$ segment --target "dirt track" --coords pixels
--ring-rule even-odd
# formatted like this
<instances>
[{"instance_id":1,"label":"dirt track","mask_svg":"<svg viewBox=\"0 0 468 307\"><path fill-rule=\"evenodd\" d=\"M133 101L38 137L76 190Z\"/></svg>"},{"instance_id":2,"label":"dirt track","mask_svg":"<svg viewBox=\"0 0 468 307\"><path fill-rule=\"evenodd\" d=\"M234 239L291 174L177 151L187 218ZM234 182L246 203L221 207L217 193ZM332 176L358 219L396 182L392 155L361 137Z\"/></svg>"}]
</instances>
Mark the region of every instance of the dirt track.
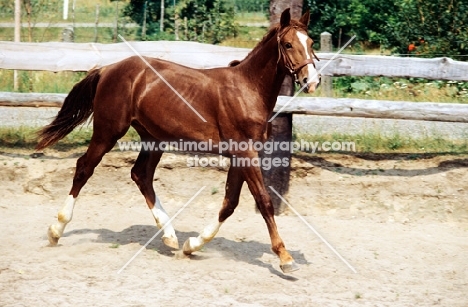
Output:
<instances>
[{"instance_id":1,"label":"dirt track","mask_svg":"<svg viewBox=\"0 0 468 307\"><path fill-rule=\"evenodd\" d=\"M0 306L182 306L431 306L468 306L468 256L467 157L440 156L409 160L407 156L377 156L357 157L337 155L304 156L295 158L290 191L286 198L359 272L354 275L292 212L276 217L281 236L301 269L287 276L280 272L278 259L271 253L269 239L265 224L253 208L253 200L245 187L237 210L221 229L217 237L201 251L188 258L164 246L158 236L120 275L116 273L157 231L152 216L135 184L130 180L129 171L137 153L113 152L107 155L81 193L73 217L58 248L47 247L46 227L53 223L70 187L76 159L82 153L46 151L46 157L30 159L27 154L0 154L0 183L2 194L0 205L1 260L0 265ZM185 156L168 154L157 171L154 184L170 216L175 213L203 186L207 187L176 219L174 223L180 242L196 234L215 217L222 201L226 171L185 167Z\"/></svg>"}]
</instances>

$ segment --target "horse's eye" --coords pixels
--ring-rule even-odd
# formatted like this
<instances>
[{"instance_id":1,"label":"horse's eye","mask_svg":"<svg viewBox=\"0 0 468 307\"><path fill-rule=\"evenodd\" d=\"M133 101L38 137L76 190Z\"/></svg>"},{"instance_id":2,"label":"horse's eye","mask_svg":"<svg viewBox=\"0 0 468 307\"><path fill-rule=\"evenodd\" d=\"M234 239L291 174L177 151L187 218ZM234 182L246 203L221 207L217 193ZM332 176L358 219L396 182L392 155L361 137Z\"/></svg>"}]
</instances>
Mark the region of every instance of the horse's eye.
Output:
<instances>
[{"instance_id":1,"label":"horse's eye","mask_svg":"<svg viewBox=\"0 0 468 307\"><path fill-rule=\"evenodd\" d=\"M285 45L286 49L291 49L292 47L291 43L286 43Z\"/></svg>"}]
</instances>

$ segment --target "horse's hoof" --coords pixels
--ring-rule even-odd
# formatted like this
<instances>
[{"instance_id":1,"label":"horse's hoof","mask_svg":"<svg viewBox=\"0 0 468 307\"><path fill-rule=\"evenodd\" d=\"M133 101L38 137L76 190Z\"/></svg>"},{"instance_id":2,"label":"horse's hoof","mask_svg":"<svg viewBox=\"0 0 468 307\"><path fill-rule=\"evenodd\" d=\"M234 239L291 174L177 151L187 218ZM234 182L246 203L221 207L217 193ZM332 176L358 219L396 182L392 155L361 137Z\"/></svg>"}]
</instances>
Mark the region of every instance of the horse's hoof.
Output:
<instances>
[{"instance_id":1,"label":"horse's hoof","mask_svg":"<svg viewBox=\"0 0 468 307\"><path fill-rule=\"evenodd\" d=\"M183 249L183 253L186 255L190 255L192 254L192 250L190 246L189 240L187 240L184 242Z\"/></svg>"},{"instance_id":2,"label":"horse's hoof","mask_svg":"<svg viewBox=\"0 0 468 307\"><path fill-rule=\"evenodd\" d=\"M60 236L55 229L54 225L50 225L48 229L48 233L47 233L50 246L56 246L58 243L58 239L59 241Z\"/></svg>"},{"instance_id":3,"label":"horse's hoof","mask_svg":"<svg viewBox=\"0 0 468 307\"><path fill-rule=\"evenodd\" d=\"M183 253L186 255L191 255L194 251L191 246L190 243L190 238L188 239L184 242L183 249Z\"/></svg>"},{"instance_id":4,"label":"horse's hoof","mask_svg":"<svg viewBox=\"0 0 468 307\"><path fill-rule=\"evenodd\" d=\"M293 261L292 262L280 265L280 267L284 274L285 273L291 273L291 272L299 270L299 266Z\"/></svg>"},{"instance_id":5,"label":"horse's hoof","mask_svg":"<svg viewBox=\"0 0 468 307\"><path fill-rule=\"evenodd\" d=\"M174 249L179 249L179 245L177 237L164 237L163 235L162 240L165 245Z\"/></svg>"}]
</instances>

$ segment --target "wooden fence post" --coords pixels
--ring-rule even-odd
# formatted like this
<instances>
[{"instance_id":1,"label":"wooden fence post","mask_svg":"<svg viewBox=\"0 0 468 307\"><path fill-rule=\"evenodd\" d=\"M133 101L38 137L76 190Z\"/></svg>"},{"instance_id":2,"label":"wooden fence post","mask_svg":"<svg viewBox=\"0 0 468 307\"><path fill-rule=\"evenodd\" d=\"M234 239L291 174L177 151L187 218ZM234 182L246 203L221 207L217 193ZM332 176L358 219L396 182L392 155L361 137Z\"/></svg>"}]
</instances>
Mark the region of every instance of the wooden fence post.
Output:
<instances>
[{"instance_id":1,"label":"wooden fence post","mask_svg":"<svg viewBox=\"0 0 468 307\"><path fill-rule=\"evenodd\" d=\"M67 27L62 30L62 41L65 42L74 42L74 31L72 27Z\"/></svg>"},{"instance_id":2,"label":"wooden fence post","mask_svg":"<svg viewBox=\"0 0 468 307\"><path fill-rule=\"evenodd\" d=\"M267 190L270 195L275 211L275 215L282 213L287 207L282 201L282 199L275 193L271 190L270 186L282 196L288 192L289 188L289 184L291 164L291 158L292 156L290 151L277 150L269 154L263 152L259 153L262 160L262 173L265 185ZM292 142L292 113L279 113L277 117L271 122L271 134L267 142L273 142L277 143L288 142ZM265 169L265 157L271 163L274 159L278 161L285 161L282 159L287 159L288 163L287 165L281 165L277 167L270 166L272 167L269 169Z\"/></svg>"},{"instance_id":3,"label":"wooden fence post","mask_svg":"<svg viewBox=\"0 0 468 307\"><path fill-rule=\"evenodd\" d=\"M332 50L332 35L328 32L323 32L320 36L320 51L323 52L331 52ZM330 76L322 76L321 79L321 86L320 84L322 96L328 97L332 97L332 77Z\"/></svg>"},{"instance_id":4,"label":"wooden fence post","mask_svg":"<svg viewBox=\"0 0 468 307\"><path fill-rule=\"evenodd\" d=\"M94 39L94 42L97 43L98 39L98 31L99 17L100 5L98 4L96 4L95 19Z\"/></svg>"},{"instance_id":5,"label":"wooden fence post","mask_svg":"<svg viewBox=\"0 0 468 307\"><path fill-rule=\"evenodd\" d=\"M285 195L289 189L291 155L290 151L278 150L268 154L261 152L260 157L262 161L262 166L264 166L263 159L271 159L268 161L284 161L286 158L288 162L287 166L283 165L276 167L271 166L270 170L262 167L262 174L266 188L271 198L275 210L275 214L281 213L287 207L277 195L271 190L270 186L281 195ZM271 134L267 142L283 143L281 142L292 142L292 113L280 113L271 123ZM281 12L292 5L291 14L292 18L300 19L302 11L302 1L283 2L276 0L270 0L270 26L273 26L280 21ZM279 95L289 96L293 96L295 89L293 78L287 75L283 81Z\"/></svg>"},{"instance_id":6,"label":"wooden fence post","mask_svg":"<svg viewBox=\"0 0 468 307\"><path fill-rule=\"evenodd\" d=\"M15 5L14 18L15 22L14 35L14 41L16 42L20 42L21 38L21 1L19 0L15 0ZM19 90L19 84L18 79L19 81L18 74L18 70L14 70L14 83L13 87L15 92Z\"/></svg>"}]
</instances>

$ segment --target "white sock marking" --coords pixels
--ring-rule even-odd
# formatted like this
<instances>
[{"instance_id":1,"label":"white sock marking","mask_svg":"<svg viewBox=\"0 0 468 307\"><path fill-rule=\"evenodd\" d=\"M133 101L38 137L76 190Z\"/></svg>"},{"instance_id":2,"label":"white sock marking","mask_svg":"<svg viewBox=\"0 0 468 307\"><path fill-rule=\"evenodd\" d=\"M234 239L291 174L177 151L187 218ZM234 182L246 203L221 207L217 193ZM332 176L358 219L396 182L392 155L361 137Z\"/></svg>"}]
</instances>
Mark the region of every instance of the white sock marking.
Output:
<instances>
[{"instance_id":1,"label":"white sock marking","mask_svg":"<svg viewBox=\"0 0 468 307\"><path fill-rule=\"evenodd\" d=\"M160 229L164 227L164 225L166 225L163 231L164 231L164 237L176 237L174 228L173 227L170 221L170 219L163 207L158 197L156 197L156 200L155 207L151 210L154 217L157 225Z\"/></svg>"},{"instance_id":2,"label":"white sock marking","mask_svg":"<svg viewBox=\"0 0 468 307\"><path fill-rule=\"evenodd\" d=\"M76 200L72 195L68 195L66 199L63 207L58 213L57 220L58 218L58 223L51 225L48 232L49 240L51 244L55 245L57 241L63 234L65 228L68 223L72 220L73 212L74 207Z\"/></svg>"},{"instance_id":3,"label":"white sock marking","mask_svg":"<svg viewBox=\"0 0 468 307\"><path fill-rule=\"evenodd\" d=\"M59 211L58 216L58 222L57 226L60 230L60 235L62 234L65 227L72 219L74 207L76 200L72 195L68 195L65 201L63 208Z\"/></svg>"},{"instance_id":4,"label":"white sock marking","mask_svg":"<svg viewBox=\"0 0 468 307\"><path fill-rule=\"evenodd\" d=\"M184 243L184 250L185 251L189 251L185 249L188 247L190 252L194 252L200 250L203 246L214 238L223 223L217 221L213 223L212 223L205 227L198 237L190 237L188 240L188 245L187 247Z\"/></svg>"}]
</instances>

